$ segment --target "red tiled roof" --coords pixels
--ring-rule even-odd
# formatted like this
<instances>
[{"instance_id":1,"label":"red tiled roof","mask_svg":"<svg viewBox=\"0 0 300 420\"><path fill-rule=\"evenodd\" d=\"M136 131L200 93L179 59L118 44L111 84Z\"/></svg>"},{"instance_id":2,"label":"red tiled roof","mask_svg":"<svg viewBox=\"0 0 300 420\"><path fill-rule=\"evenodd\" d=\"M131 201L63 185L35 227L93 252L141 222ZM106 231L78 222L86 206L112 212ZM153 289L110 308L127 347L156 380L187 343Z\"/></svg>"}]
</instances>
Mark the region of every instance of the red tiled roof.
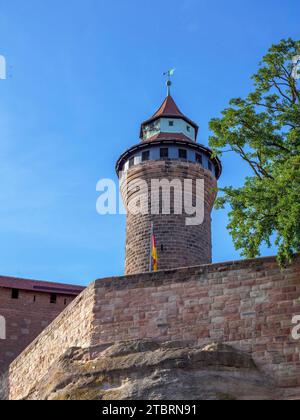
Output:
<instances>
[{"instance_id":1,"label":"red tiled roof","mask_svg":"<svg viewBox=\"0 0 300 420\"><path fill-rule=\"evenodd\" d=\"M183 118L185 118L181 111L179 109L174 100L171 96L168 96L164 101L160 108L158 110L153 116L152 118L162 117L163 116L177 116Z\"/></svg>"},{"instance_id":2,"label":"red tiled roof","mask_svg":"<svg viewBox=\"0 0 300 420\"><path fill-rule=\"evenodd\" d=\"M182 140L194 143L196 143L184 134L182 133L167 133L161 132L147 139L147 143L148 141L161 140Z\"/></svg>"},{"instance_id":3,"label":"red tiled roof","mask_svg":"<svg viewBox=\"0 0 300 420\"><path fill-rule=\"evenodd\" d=\"M69 285L65 284L48 282L31 280L22 279L11 277L6 277L0 276L0 288L5 288L32 291L46 293L55 293L65 295L70 295L75 296L81 293L84 289L84 287L75 285Z\"/></svg>"},{"instance_id":4,"label":"red tiled roof","mask_svg":"<svg viewBox=\"0 0 300 420\"><path fill-rule=\"evenodd\" d=\"M154 115L149 119L142 123L141 128L141 139L143 136L143 130L144 126L160 118L182 118L195 128L196 132L196 136L197 138L198 130L198 125L191 120L182 113L176 104L173 98L169 94L166 98L160 107Z\"/></svg>"}]
</instances>

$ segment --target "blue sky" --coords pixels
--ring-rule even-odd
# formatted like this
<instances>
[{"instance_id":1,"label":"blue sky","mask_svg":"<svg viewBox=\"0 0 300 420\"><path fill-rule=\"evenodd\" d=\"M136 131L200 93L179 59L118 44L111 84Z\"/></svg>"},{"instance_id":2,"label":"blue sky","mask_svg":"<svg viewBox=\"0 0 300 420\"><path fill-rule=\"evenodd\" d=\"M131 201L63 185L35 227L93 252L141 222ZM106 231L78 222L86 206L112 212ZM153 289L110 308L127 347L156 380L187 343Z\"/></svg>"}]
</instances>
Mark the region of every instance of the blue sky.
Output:
<instances>
[{"instance_id":1,"label":"blue sky","mask_svg":"<svg viewBox=\"0 0 300 420\"><path fill-rule=\"evenodd\" d=\"M199 141L207 145L209 120L218 115L232 97L245 95L251 87L250 76L256 71L258 63L270 45L290 36L299 40L300 4L298 0L209 0L116 0L112 1L94 0L26 0L0 0L0 53L6 57L9 77L0 83L0 274L49 280L85 284L97 278L124 274L125 216L99 216L95 211L97 181L101 178L115 178L114 167L116 160L125 149L138 142L139 124L154 112L165 97L163 71L175 66L177 70L174 82L173 96L183 112L200 124ZM227 213L223 211L213 214L214 262L240 258L226 229ZM248 172L247 167L233 156L227 155L223 157L224 171L220 185L241 185ZM263 250L263 255L273 254L275 250Z\"/></svg>"}]
</instances>

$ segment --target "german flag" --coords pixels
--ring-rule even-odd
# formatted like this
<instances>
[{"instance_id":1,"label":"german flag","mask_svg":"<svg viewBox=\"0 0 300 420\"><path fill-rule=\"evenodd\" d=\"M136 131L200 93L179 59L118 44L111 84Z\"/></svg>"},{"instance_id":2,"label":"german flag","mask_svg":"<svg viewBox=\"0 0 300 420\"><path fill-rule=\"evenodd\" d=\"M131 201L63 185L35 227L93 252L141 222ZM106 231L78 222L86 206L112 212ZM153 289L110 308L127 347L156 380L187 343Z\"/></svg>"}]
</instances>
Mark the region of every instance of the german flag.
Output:
<instances>
[{"instance_id":1,"label":"german flag","mask_svg":"<svg viewBox=\"0 0 300 420\"><path fill-rule=\"evenodd\" d=\"M158 270L158 260L157 249L157 245L156 238L153 232L152 233L152 241L151 239L152 247L152 251L151 255L152 257L152 270L155 272L159 271Z\"/></svg>"},{"instance_id":2,"label":"german flag","mask_svg":"<svg viewBox=\"0 0 300 420\"><path fill-rule=\"evenodd\" d=\"M154 225L152 221L151 225L150 238L150 272L157 272L158 270L158 262L157 245L156 238L154 232Z\"/></svg>"}]
</instances>

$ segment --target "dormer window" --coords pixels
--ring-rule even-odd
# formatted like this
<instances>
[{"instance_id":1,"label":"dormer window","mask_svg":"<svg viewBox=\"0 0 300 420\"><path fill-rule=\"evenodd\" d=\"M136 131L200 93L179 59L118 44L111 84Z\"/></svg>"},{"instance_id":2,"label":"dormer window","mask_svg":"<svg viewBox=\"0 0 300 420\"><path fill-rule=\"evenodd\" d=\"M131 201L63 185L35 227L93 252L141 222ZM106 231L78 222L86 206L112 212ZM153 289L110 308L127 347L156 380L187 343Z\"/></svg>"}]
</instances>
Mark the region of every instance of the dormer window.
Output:
<instances>
[{"instance_id":1,"label":"dormer window","mask_svg":"<svg viewBox=\"0 0 300 420\"><path fill-rule=\"evenodd\" d=\"M169 127L174 127L174 121L169 121Z\"/></svg>"},{"instance_id":2,"label":"dormer window","mask_svg":"<svg viewBox=\"0 0 300 420\"><path fill-rule=\"evenodd\" d=\"M188 124L187 126L187 131L190 132L191 130L191 128Z\"/></svg>"}]
</instances>

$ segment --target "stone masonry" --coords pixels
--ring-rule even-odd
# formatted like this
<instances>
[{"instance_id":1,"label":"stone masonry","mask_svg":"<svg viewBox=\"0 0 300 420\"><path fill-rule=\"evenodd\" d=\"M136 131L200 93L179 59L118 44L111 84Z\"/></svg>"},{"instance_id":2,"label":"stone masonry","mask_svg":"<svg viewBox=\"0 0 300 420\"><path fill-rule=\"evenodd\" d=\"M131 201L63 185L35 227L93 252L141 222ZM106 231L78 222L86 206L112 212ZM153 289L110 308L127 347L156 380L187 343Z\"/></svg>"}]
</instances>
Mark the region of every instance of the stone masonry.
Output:
<instances>
[{"instance_id":1,"label":"stone masonry","mask_svg":"<svg viewBox=\"0 0 300 420\"><path fill-rule=\"evenodd\" d=\"M11 365L9 371L0 384L2 398L19 399L25 398L51 367L67 350L74 347L89 348L96 346L141 339L148 339L160 342L183 340L191 340L202 347L214 343L222 343L249 354L262 372L289 398L300 398L300 343L292 338L292 318L300 313L300 256L295 262L284 270L279 269L275 258L267 258L194 267L124 277L99 280L89 286Z\"/></svg>"},{"instance_id":2,"label":"stone masonry","mask_svg":"<svg viewBox=\"0 0 300 420\"><path fill-rule=\"evenodd\" d=\"M144 193L148 198L148 204L149 214L134 214L129 211L127 215L126 246L126 274L133 274L149 271L151 226L153 222L157 244L159 266L160 270L192 266L211 263L212 259L211 226L211 213L216 195L217 182L212 173L199 165L188 162L166 160L146 162L136 166L129 170L127 174L121 181L121 191L126 208L132 200L136 202ZM184 179L193 180L192 202L195 207L196 200L203 203L203 196L196 196L196 180L204 180L204 222L197 226L187 226L186 219L192 217L182 210L182 214L174 214L175 200L174 189L171 189L171 214L162 214L162 199L159 204L151 200L151 183L152 179L174 181L179 180L183 184ZM147 182L148 192L134 188L135 182L140 179ZM160 214L151 214L151 205L155 206L160 204ZM183 199L180 206L183 210ZM130 191L126 190L131 184Z\"/></svg>"}]
</instances>

